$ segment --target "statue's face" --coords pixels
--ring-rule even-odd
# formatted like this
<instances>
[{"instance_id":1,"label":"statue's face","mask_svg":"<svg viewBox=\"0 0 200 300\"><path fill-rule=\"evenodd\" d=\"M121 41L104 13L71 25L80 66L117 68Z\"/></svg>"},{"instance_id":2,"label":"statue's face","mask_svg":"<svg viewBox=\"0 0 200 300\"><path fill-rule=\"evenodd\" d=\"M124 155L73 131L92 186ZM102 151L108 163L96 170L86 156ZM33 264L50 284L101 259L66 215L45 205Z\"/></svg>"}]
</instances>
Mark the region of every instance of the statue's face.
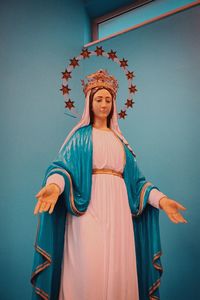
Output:
<instances>
[{"instance_id":1,"label":"statue's face","mask_svg":"<svg viewBox=\"0 0 200 300\"><path fill-rule=\"evenodd\" d=\"M105 89L101 89L96 92L93 97L92 108L94 115L94 117L99 118L107 118L110 113L112 106L112 96L109 91Z\"/></svg>"}]
</instances>

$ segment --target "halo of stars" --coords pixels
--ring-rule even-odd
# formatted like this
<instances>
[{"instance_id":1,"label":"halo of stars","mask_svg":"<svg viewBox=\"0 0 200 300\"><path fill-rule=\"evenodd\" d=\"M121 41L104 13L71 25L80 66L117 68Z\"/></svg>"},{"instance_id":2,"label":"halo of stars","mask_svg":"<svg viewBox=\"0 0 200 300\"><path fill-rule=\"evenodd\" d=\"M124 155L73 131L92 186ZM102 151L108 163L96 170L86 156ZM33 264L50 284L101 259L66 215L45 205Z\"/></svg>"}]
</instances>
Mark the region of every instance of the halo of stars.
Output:
<instances>
[{"instance_id":1,"label":"halo of stars","mask_svg":"<svg viewBox=\"0 0 200 300\"><path fill-rule=\"evenodd\" d=\"M72 79L72 71L79 66L79 62L83 59L84 61L92 56L98 56L96 57L103 56L117 63L124 72L128 83L129 96L124 103L124 105L118 113L118 119L125 119L127 115L127 110L133 107L134 103L133 96L137 91L136 85L134 85L132 81L135 76L134 72L128 70L128 62L125 58L119 59L116 53L118 53L112 49L108 52L105 51L102 46L96 46L96 48L93 52L84 47L81 52L77 57L73 57L70 61L66 69L62 73L62 85L60 89L65 99L65 108L71 112L66 114L73 117L81 117L76 109L75 101L70 98L71 89L69 85L69 80ZM81 83L84 87L84 80L81 80Z\"/></svg>"}]
</instances>

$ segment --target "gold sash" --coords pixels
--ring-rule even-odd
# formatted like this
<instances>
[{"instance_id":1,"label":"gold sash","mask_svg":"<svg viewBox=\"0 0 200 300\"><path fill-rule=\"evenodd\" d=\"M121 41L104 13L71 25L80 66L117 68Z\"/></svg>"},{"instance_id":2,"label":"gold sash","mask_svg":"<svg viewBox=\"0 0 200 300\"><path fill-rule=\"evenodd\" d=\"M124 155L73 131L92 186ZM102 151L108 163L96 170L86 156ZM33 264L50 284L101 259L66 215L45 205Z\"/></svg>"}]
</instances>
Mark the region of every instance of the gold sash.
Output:
<instances>
[{"instance_id":1,"label":"gold sash","mask_svg":"<svg viewBox=\"0 0 200 300\"><path fill-rule=\"evenodd\" d=\"M108 169L93 169L92 172L92 174L108 174L121 177L122 178L123 178L123 174L120 172L114 171L116 170Z\"/></svg>"}]
</instances>

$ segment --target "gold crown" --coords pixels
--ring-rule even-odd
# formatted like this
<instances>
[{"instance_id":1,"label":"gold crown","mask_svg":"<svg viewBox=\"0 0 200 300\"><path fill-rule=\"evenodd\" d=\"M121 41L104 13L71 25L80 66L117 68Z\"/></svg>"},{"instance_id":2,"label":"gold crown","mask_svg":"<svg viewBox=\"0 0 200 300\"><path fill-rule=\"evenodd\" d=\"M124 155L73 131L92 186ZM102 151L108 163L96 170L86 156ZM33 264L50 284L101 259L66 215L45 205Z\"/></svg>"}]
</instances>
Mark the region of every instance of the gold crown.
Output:
<instances>
[{"instance_id":1,"label":"gold crown","mask_svg":"<svg viewBox=\"0 0 200 300\"><path fill-rule=\"evenodd\" d=\"M109 73L105 70L101 69L94 73L93 73L87 76L88 82L85 84L83 80L83 89L85 96L87 93L87 92L93 88L98 87L103 87L111 89L115 95L116 95L118 87L118 82L115 78L114 76L107 74Z\"/></svg>"}]
</instances>

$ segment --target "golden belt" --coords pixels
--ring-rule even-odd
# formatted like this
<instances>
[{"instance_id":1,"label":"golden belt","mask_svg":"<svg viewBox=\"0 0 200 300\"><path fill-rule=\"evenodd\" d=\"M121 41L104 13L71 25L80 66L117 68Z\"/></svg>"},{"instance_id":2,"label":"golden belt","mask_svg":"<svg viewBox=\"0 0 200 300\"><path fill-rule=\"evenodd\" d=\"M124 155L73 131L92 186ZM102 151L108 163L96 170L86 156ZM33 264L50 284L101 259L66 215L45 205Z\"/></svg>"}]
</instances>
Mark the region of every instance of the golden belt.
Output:
<instances>
[{"instance_id":1,"label":"golden belt","mask_svg":"<svg viewBox=\"0 0 200 300\"><path fill-rule=\"evenodd\" d=\"M120 172L114 171L116 170L108 169L93 169L92 172L92 174L107 174L121 177L122 178L123 178L123 174Z\"/></svg>"}]
</instances>

